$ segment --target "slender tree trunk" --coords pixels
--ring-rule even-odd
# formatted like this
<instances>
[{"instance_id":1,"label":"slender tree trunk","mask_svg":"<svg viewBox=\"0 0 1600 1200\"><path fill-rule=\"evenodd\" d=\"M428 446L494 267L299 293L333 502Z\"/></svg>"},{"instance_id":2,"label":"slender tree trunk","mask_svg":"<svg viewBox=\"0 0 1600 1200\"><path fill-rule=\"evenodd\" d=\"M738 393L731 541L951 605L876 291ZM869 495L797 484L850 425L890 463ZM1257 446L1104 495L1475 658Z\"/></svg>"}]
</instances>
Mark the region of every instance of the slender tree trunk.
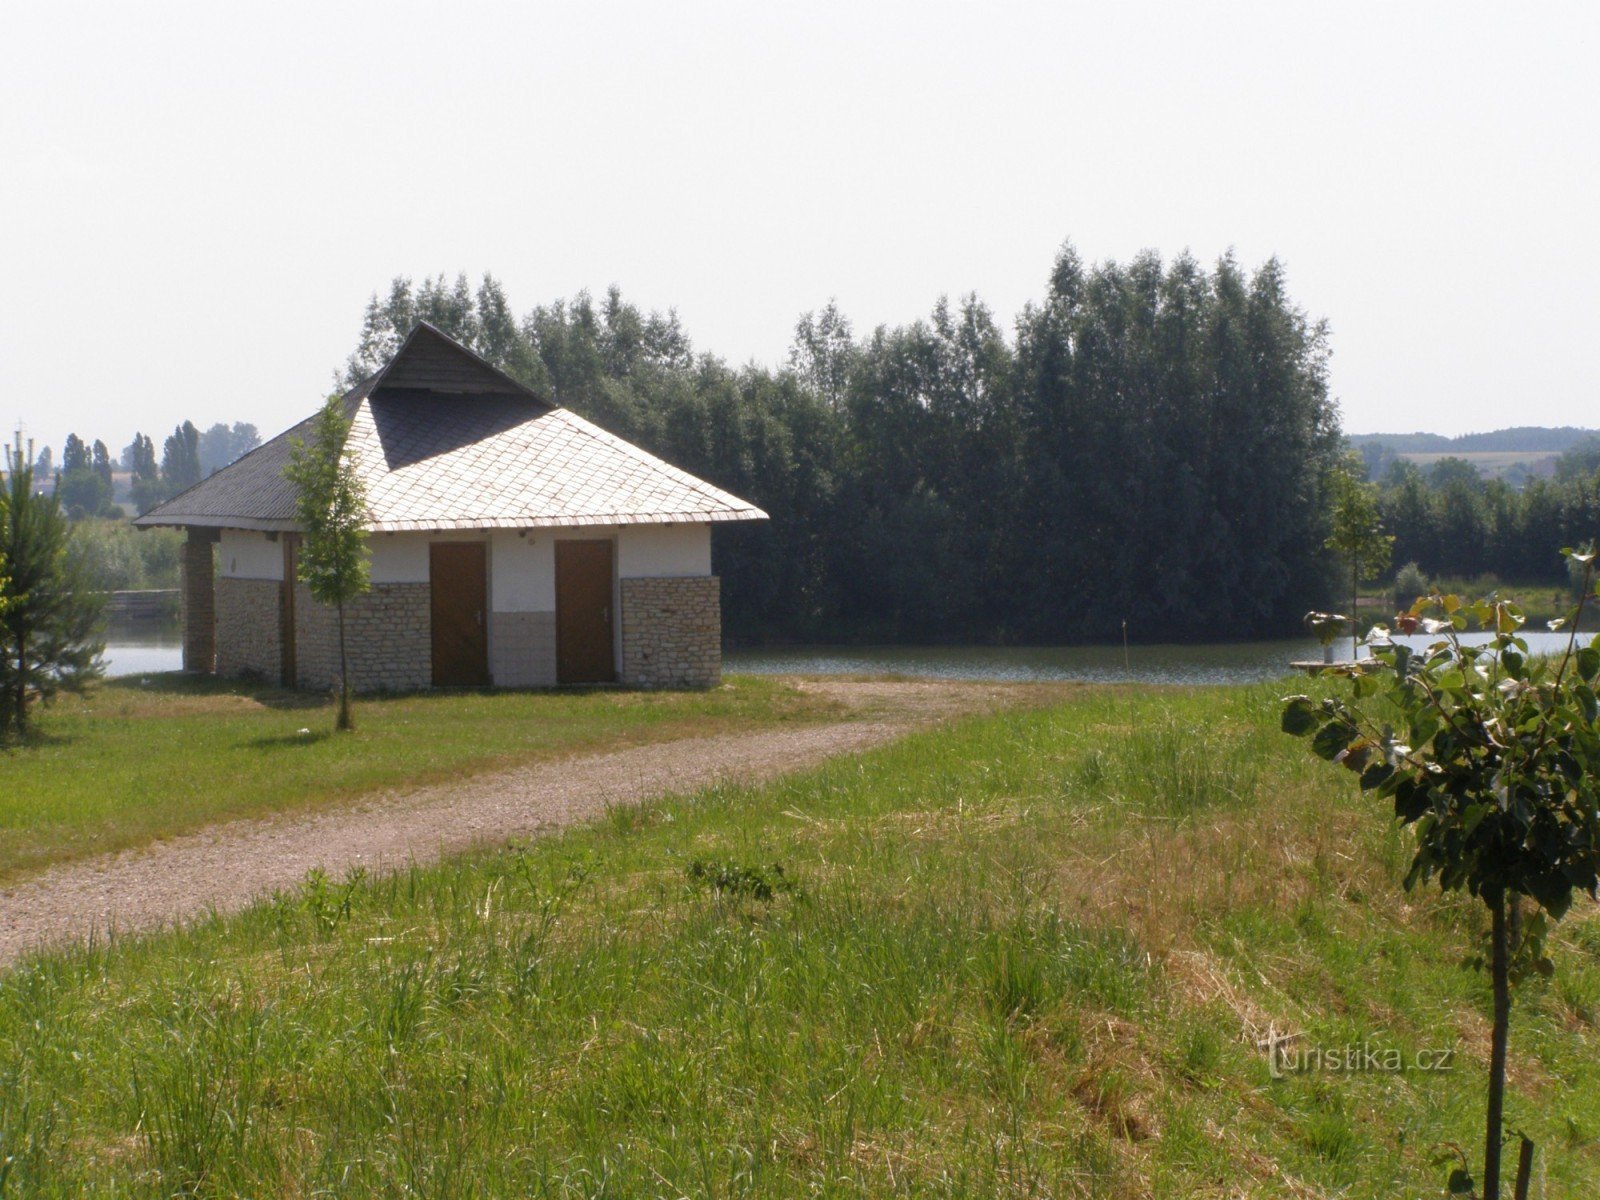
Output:
<instances>
[{"instance_id":1,"label":"slender tree trunk","mask_svg":"<svg viewBox=\"0 0 1600 1200\"><path fill-rule=\"evenodd\" d=\"M1359 560L1352 558L1352 593L1351 614L1352 636L1352 663L1358 659L1358 644L1360 629L1359 604Z\"/></svg>"},{"instance_id":2,"label":"slender tree trunk","mask_svg":"<svg viewBox=\"0 0 1600 1200\"><path fill-rule=\"evenodd\" d=\"M350 693L346 645L344 606L342 597L337 604L341 676L340 701L337 723L337 730L350 731L354 729L350 703Z\"/></svg>"},{"instance_id":3,"label":"slender tree trunk","mask_svg":"<svg viewBox=\"0 0 1600 1200\"><path fill-rule=\"evenodd\" d=\"M19 738L27 734L28 713L27 709L28 687L26 636L19 636L17 640L16 685L14 698L15 710L13 715L15 728Z\"/></svg>"},{"instance_id":4,"label":"slender tree trunk","mask_svg":"<svg viewBox=\"0 0 1600 1200\"><path fill-rule=\"evenodd\" d=\"M1499 1200L1500 1194L1504 1089L1510 1012L1509 975L1509 936L1507 916L1508 896L1502 894L1492 906L1491 953L1491 968L1493 987L1493 1022L1484 1161L1483 1200Z\"/></svg>"},{"instance_id":5,"label":"slender tree trunk","mask_svg":"<svg viewBox=\"0 0 1600 1200\"><path fill-rule=\"evenodd\" d=\"M13 680L12 676L9 638L0 639L0 740L4 740L13 731L14 719L12 714L13 698Z\"/></svg>"}]
</instances>

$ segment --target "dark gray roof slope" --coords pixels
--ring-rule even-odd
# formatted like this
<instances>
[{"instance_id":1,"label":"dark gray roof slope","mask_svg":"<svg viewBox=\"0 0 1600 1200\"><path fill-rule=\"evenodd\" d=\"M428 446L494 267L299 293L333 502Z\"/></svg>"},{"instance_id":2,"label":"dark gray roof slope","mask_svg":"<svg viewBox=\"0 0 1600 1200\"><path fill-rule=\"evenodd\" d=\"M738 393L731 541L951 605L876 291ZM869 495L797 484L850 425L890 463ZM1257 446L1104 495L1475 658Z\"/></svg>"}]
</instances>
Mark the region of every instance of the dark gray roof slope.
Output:
<instances>
[{"instance_id":1,"label":"dark gray roof slope","mask_svg":"<svg viewBox=\"0 0 1600 1200\"><path fill-rule=\"evenodd\" d=\"M653 523L690 523L764 519L765 512L548 403L426 324L417 327L384 370L343 397L352 423L346 451L365 484L372 531L479 529ZM293 492L282 476L292 439L310 436L309 418L137 520L143 526L191 525L273 531L296 529Z\"/></svg>"}]
</instances>

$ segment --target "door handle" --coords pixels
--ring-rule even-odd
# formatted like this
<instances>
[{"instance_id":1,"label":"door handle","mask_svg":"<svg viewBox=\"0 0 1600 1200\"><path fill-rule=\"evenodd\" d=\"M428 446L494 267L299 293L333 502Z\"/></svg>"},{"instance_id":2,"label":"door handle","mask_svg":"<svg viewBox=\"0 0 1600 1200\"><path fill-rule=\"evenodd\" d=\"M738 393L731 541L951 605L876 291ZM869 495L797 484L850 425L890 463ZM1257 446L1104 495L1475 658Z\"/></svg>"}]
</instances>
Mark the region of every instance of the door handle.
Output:
<instances>
[{"instance_id":1,"label":"door handle","mask_svg":"<svg viewBox=\"0 0 1600 1200\"><path fill-rule=\"evenodd\" d=\"M605 606L602 611L602 618L603 622L609 623L610 619L610 610L609 606Z\"/></svg>"},{"instance_id":2,"label":"door handle","mask_svg":"<svg viewBox=\"0 0 1600 1200\"><path fill-rule=\"evenodd\" d=\"M477 624L481 627L484 623L482 610L475 611L475 619Z\"/></svg>"}]
</instances>

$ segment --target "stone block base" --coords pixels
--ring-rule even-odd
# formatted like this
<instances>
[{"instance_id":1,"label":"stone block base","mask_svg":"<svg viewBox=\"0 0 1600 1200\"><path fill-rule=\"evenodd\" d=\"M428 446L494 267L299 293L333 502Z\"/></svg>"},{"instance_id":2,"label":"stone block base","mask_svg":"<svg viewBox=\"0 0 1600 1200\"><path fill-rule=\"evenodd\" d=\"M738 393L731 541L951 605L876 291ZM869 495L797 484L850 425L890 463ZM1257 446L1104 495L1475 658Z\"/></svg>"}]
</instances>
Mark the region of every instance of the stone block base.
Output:
<instances>
[{"instance_id":1,"label":"stone block base","mask_svg":"<svg viewBox=\"0 0 1600 1200\"><path fill-rule=\"evenodd\" d=\"M426 583L381 583L345 605L345 639L352 687L358 691L413 690L432 686L430 585ZM295 600L297 687L323 691L337 686L339 679L339 628L336 607L315 602L304 584L297 584Z\"/></svg>"},{"instance_id":2,"label":"stone block base","mask_svg":"<svg viewBox=\"0 0 1600 1200\"><path fill-rule=\"evenodd\" d=\"M640 688L709 688L719 685L721 660L720 578L713 576L657 578L625 578L620 581L622 629L622 683Z\"/></svg>"},{"instance_id":3,"label":"stone block base","mask_svg":"<svg viewBox=\"0 0 1600 1200\"><path fill-rule=\"evenodd\" d=\"M551 612L515 612L490 614L490 670L493 684L498 687L552 687L557 683L555 614Z\"/></svg>"},{"instance_id":4,"label":"stone block base","mask_svg":"<svg viewBox=\"0 0 1600 1200\"><path fill-rule=\"evenodd\" d=\"M281 679L281 624L282 584L277 581L227 578L217 580L215 594L217 639L216 670L219 676L255 678L276 684Z\"/></svg>"},{"instance_id":5,"label":"stone block base","mask_svg":"<svg viewBox=\"0 0 1600 1200\"><path fill-rule=\"evenodd\" d=\"M431 604L428 583L416 584L380 584L346 605L346 639L352 686L357 691L413 690L431 685ZM216 583L217 673L223 676L256 679L276 684L282 679L283 633L283 585L277 581L222 578ZM295 686L321 692L336 687L339 679L338 622L336 608L314 602L304 584L295 585Z\"/></svg>"}]
</instances>

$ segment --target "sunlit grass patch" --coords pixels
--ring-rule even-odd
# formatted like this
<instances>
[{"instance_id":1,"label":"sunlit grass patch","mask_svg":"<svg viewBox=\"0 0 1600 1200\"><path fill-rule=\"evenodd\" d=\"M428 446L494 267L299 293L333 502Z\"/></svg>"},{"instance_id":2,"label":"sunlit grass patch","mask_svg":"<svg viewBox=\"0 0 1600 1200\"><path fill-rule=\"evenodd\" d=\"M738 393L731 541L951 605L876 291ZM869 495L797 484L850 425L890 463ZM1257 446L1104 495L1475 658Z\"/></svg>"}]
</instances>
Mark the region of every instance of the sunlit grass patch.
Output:
<instances>
[{"instance_id":1,"label":"sunlit grass patch","mask_svg":"<svg viewBox=\"0 0 1600 1200\"><path fill-rule=\"evenodd\" d=\"M772 679L736 677L709 693L645 692L612 689L530 692L450 692L379 696L358 700L358 731L334 737L331 700L313 694L172 675L113 679L84 697L65 697L39 715L31 745L0 750L0 878L56 861L125 848L218 820L327 806L378 788L417 786L563 754L831 719L845 715L839 702Z\"/></svg>"},{"instance_id":2,"label":"sunlit grass patch","mask_svg":"<svg viewBox=\"0 0 1600 1200\"><path fill-rule=\"evenodd\" d=\"M636 1195L1389 1196L1438 1192L1440 1146L1473 1141L1481 1125L1486 986L1457 965L1482 932L1473 906L1400 892L1405 846L1344 780L1305 769L1297 745L1276 735L1272 688L1155 695L1111 692L1045 711L960 723L759 787L728 786L623 811L549 840L383 877L315 879L236 916L27 962L0 980L0 1133L23 1194ZM1549 1195L1590 1194L1600 1182L1600 1067L1592 1053L1600 923L1581 920L1561 932L1556 979L1524 992L1513 1049L1512 1118L1539 1140ZM1453 1070L1298 1070L1277 1079L1264 1046L1272 1036L1326 1051L1365 1041L1407 1057L1451 1047Z\"/></svg>"}]
</instances>

